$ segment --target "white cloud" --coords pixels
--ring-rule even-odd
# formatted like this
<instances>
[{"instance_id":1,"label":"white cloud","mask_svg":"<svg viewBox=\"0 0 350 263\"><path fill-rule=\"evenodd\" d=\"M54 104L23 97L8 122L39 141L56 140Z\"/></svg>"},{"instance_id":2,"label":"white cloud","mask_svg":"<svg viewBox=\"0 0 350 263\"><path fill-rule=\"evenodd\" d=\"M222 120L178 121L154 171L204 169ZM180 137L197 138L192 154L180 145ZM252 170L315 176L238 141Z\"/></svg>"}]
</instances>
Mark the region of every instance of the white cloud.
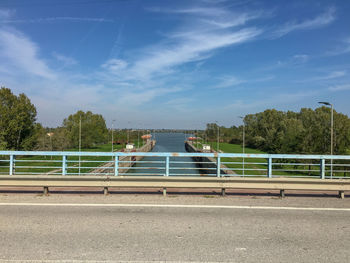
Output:
<instances>
[{"instance_id":1,"label":"white cloud","mask_svg":"<svg viewBox=\"0 0 350 263\"><path fill-rule=\"evenodd\" d=\"M57 60L62 63L63 63L64 66L70 66L78 64L78 62L73 58L66 56L63 55L56 52L53 52L53 55L56 59Z\"/></svg>"},{"instance_id":2,"label":"white cloud","mask_svg":"<svg viewBox=\"0 0 350 263\"><path fill-rule=\"evenodd\" d=\"M274 107L277 105L283 105L292 104L299 101L309 97L313 97L317 95L320 91L302 91L304 92L284 93L279 93L277 92L273 94L268 94L264 97L259 97L259 99L255 101L252 97L249 101L236 100L235 102L224 107L226 109L241 109L257 111L259 108L264 109Z\"/></svg>"},{"instance_id":3,"label":"white cloud","mask_svg":"<svg viewBox=\"0 0 350 263\"><path fill-rule=\"evenodd\" d=\"M126 61L118 59L110 59L105 62L105 63L100 66L105 69L106 69L110 72L115 74L120 72L120 70L122 70L126 68L128 64Z\"/></svg>"},{"instance_id":4,"label":"white cloud","mask_svg":"<svg viewBox=\"0 0 350 263\"><path fill-rule=\"evenodd\" d=\"M18 31L13 29L5 28L0 28L0 57L3 61L3 64L9 67L13 67L22 71L23 72L37 76L51 79L55 78L54 71L50 70L45 61L39 58L37 45L24 35Z\"/></svg>"},{"instance_id":5,"label":"white cloud","mask_svg":"<svg viewBox=\"0 0 350 263\"><path fill-rule=\"evenodd\" d=\"M329 90L334 92L341 91L350 90L350 84L344 84L340 85L332 86L328 88Z\"/></svg>"},{"instance_id":6,"label":"white cloud","mask_svg":"<svg viewBox=\"0 0 350 263\"><path fill-rule=\"evenodd\" d=\"M67 21L70 22L95 22L102 23L100 22L110 23L115 21L111 19L102 18L84 17L47 17L45 18L25 19L11 19L3 20L0 22L7 24L26 23L36 23L55 22ZM1 15L1 10L0 12L0 17Z\"/></svg>"},{"instance_id":7,"label":"white cloud","mask_svg":"<svg viewBox=\"0 0 350 263\"><path fill-rule=\"evenodd\" d=\"M309 59L309 55L303 54L296 54L298 55L294 55L293 58L294 62L297 63L306 63Z\"/></svg>"},{"instance_id":8,"label":"white cloud","mask_svg":"<svg viewBox=\"0 0 350 263\"><path fill-rule=\"evenodd\" d=\"M344 71L333 71L328 73L321 76L317 76L312 78L306 79L304 79L296 82L302 83L305 82L324 81L332 80L334 79L341 78L347 75L347 72L343 70Z\"/></svg>"},{"instance_id":9,"label":"white cloud","mask_svg":"<svg viewBox=\"0 0 350 263\"><path fill-rule=\"evenodd\" d=\"M245 82L246 81L237 78L233 76L224 76L226 77L221 77L216 85L214 85L214 88L229 88L235 86L236 86Z\"/></svg>"},{"instance_id":10,"label":"white cloud","mask_svg":"<svg viewBox=\"0 0 350 263\"><path fill-rule=\"evenodd\" d=\"M164 104L168 105L177 106L187 104L194 101L194 98L184 97L180 97L182 98L177 98L166 101Z\"/></svg>"},{"instance_id":11,"label":"white cloud","mask_svg":"<svg viewBox=\"0 0 350 263\"><path fill-rule=\"evenodd\" d=\"M300 22L291 22L287 23L278 29L273 33L276 37L280 37L294 31L301 30L305 30L317 28L328 25L328 24L332 23L335 19L335 8L329 8L327 11L320 15L312 19L307 20Z\"/></svg>"},{"instance_id":12,"label":"white cloud","mask_svg":"<svg viewBox=\"0 0 350 263\"><path fill-rule=\"evenodd\" d=\"M315 78L315 79L320 80L326 80L338 78L342 77L346 75L346 71L334 71L324 76Z\"/></svg>"},{"instance_id":13,"label":"white cloud","mask_svg":"<svg viewBox=\"0 0 350 263\"><path fill-rule=\"evenodd\" d=\"M0 9L0 22L4 22L2 21L9 18L12 16L14 12L13 10L5 9Z\"/></svg>"},{"instance_id":14,"label":"white cloud","mask_svg":"<svg viewBox=\"0 0 350 263\"><path fill-rule=\"evenodd\" d=\"M148 8L149 11L156 12L168 13L179 14L191 15L204 16L219 16L226 15L230 12L226 9L221 8L217 7L213 8L214 7L194 7L190 8L176 9L154 8Z\"/></svg>"},{"instance_id":15,"label":"white cloud","mask_svg":"<svg viewBox=\"0 0 350 263\"><path fill-rule=\"evenodd\" d=\"M157 88L141 90L129 91L125 91L120 94L117 99L116 102L120 107L136 107L148 102L149 102L155 98L161 96L163 96L167 94L179 92L183 90L182 88L174 87L170 88Z\"/></svg>"},{"instance_id":16,"label":"white cloud","mask_svg":"<svg viewBox=\"0 0 350 263\"><path fill-rule=\"evenodd\" d=\"M326 53L326 56L334 56L343 54L350 53L350 36L342 41L342 45L337 47L333 50Z\"/></svg>"},{"instance_id":17,"label":"white cloud","mask_svg":"<svg viewBox=\"0 0 350 263\"><path fill-rule=\"evenodd\" d=\"M153 47L149 50L148 55L136 62L132 70L135 74L141 77L145 77L151 74L164 72L164 70L190 62L201 60L210 56L209 53L217 49L248 41L259 35L261 31L255 28L247 28L237 31L218 34L213 32L207 33L199 33L195 31L182 38L178 39L178 42L172 45L162 45Z\"/></svg>"}]
</instances>

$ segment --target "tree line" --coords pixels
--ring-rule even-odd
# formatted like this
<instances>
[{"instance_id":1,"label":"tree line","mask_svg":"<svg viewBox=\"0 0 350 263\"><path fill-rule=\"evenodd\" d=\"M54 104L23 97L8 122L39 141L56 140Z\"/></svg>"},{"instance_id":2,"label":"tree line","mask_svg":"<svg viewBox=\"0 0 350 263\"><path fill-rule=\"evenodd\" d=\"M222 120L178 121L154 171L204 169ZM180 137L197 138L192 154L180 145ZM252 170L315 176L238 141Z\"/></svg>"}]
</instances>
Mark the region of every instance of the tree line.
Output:
<instances>
[{"instance_id":1,"label":"tree line","mask_svg":"<svg viewBox=\"0 0 350 263\"><path fill-rule=\"evenodd\" d=\"M61 126L55 128L43 127L37 120L37 110L26 95L22 93L17 96L8 88L2 87L0 89L0 150L27 150L58 151L79 149L79 141L82 149L92 148L102 144L111 143L112 135L112 130L107 128L105 120L102 115L90 112L78 111L64 119ZM113 129L114 144L124 144L128 142L141 143L141 136L150 130Z\"/></svg>"},{"instance_id":2,"label":"tree line","mask_svg":"<svg viewBox=\"0 0 350 263\"><path fill-rule=\"evenodd\" d=\"M55 128L44 128L41 124L37 122L37 112L35 107L27 96L23 93L16 96L9 88L1 87L0 90L0 150L63 150L71 148L77 148L79 144L79 134L81 130L81 148L89 148L108 141L108 130L103 116L99 114L95 114L90 111L85 112L79 111L70 115L62 121L62 126Z\"/></svg>"},{"instance_id":3,"label":"tree line","mask_svg":"<svg viewBox=\"0 0 350 263\"><path fill-rule=\"evenodd\" d=\"M220 141L229 143L242 144L243 136L243 127L245 130L245 142L246 146L264 151L270 153L285 153L308 154L330 154L331 136L331 108L323 106L314 110L309 108L302 108L299 112L287 111L287 112L270 109L258 113L246 115L243 120L244 126L233 126L229 128L223 127L219 127L220 135ZM334 144L334 154L350 154L350 120L347 115L334 111ZM217 123L209 123L203 135L208 137L210 140L215 141L217 137Z\"/></svg>"},{"instance_id":4,"label":"tree line","mask_svg":"<svg viewBox=\"0 0 350 263\"><path fill-rule=\"evenodd\" d=\"M219 127L220 141L229 143L242 144L243 127L245 131L245 146L271 153L330 154L330 135L331 109L324 106L316 109L303 108L298 112L287 111L287 112L270 109L258 113L246 115L243 120L244 125L228 127L219 126L215 123L208 123L205 131L197 132L197 134L207 140L216 141ZM37 112L35 107L24 93L15 96L10 89L3 87L0 90L0 150L62 150L78 148L81 137L81 148L90 148L103 143L111 142L111 130L107 129L105 120L102 115L90 112L78 111L64 119L61 126L54 128L43 127L37 120ZM350 120L348 116L334 111L334 154L350 154ZM136 142L145 131L122 129L114 132L114 143Z\"/></svg>"}]
</instances>

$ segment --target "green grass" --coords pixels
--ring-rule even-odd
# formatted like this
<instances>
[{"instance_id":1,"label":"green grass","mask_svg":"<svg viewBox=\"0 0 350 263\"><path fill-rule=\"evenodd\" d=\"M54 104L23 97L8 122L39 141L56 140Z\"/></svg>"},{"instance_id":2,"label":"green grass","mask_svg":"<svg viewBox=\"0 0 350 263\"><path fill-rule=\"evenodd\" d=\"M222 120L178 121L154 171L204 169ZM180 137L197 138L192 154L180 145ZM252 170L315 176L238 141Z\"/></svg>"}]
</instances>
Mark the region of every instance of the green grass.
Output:
<instances>
[{"instance_id":1,"label":"green grass","mask_svg":"<svg viewBox=\"0 0 350 263\"><path fill-rule=\"evenodd\" d=\"M38 173L38 174L50 172L57 170L56 174L61 174L62 158L61 156L19 156L15 158L17 159L15 173L19 174L24 173ZM98 167L104 163L112 160L112 157L100 156L86 156L80 158L80 166L79 163L79 156L67 156L67 174L79 173L79 166L80 168L80 173L87 173L91 171L94 167ZM99 145L91 148L84 148L80 150L83 152L111 152L112 148L111 143ZM1 162L0 167L0 174L8 174L9 168L3 166L9 166L9 161L7 162ZM121 144L119 145L114 145L112 150L117 151L123 148L125 148L125 144ZM65 151L77 152L80 149L76 148L66 149ZM144 145L144 143L141 139L139 142L140 147ZM134 143L137 148L137 139ZM36 165L39 168L31 168Z\"/></svg>"},{"instance_id":2,"label":"green grass","mask_svg":"<svg viewBox=\"0 0 350 263\"><path fill-rule=\"evenodd\" d=\"M311 166L312 171L310 173L305 171L278 171L281 170L307 170L310 168L306 165L304 166L292 165L273 165L273 175L285 176L289 176L293 175L298 176L305 176L310 175L319 176L319 166ZM267 159L263 158L244 158L244 163L245 175L263 175L267 176ZM243 158L225 158L227 157L221 159L221 162L227 166L228 168L232 168L236 174L243 175ZM219 148L222 152L227 153L243 153L242 145L225 143L220 143ZM265 152L247 147L245 147L245 154L267 154ZM212 149L216 150L217 146L216 142L208 142ZM201 149L202 144L198 142L198 145ZM259 169L257 170L248 170L250 169ZM275 163L280 161L274 160ZM197 146L196 142L194 145Z\"/></svg>"},{"instance_id":3,"label":"green grass","mask_svg":"<svg viewBox=\"0 0 350 263\"><path fill-rule=\"evenodd\" d=\"M54 170L61 169L62 163L62 156L17 156L16 159L16 167L15 171L17 174L26 173L46 173ZM106 162L111 160L111 157L97 156L88 156L80 158L80 172L85 173L90 171L92 167L96 167ZM79 156L68 156L67 159L67 173L79 173ZM101 145L91 148L82 149L82 151L89 152L111 152L111 143ZM1 162L0 167L0 174L6 174L9 172L9 168L3 166L9 166L9 161L5 162ZM114 145L114 151L122 149L126 145ZM76 148L65 150L68 151L78 151L78 149ZM39 168L31 168L36 165ZM56 173L60 174L61 170Z\"/></svg>"}]
</instances>

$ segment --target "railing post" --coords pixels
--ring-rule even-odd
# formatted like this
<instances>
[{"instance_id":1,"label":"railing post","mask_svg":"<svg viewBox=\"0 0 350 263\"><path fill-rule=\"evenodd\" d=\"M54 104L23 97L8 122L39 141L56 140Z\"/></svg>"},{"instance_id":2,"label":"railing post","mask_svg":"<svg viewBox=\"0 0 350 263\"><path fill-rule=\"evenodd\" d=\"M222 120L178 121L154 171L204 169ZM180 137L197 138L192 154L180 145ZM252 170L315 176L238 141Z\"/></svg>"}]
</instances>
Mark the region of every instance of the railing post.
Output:
<instances>
[{"instance_id":1,"label":"railing post","mask_svg":"<svg viewBox=\"0 0 350 263\"><path fill-rule=\"evenodd\" d=\"M165 176L169 176L169 163L170 159L169 156L166 156L166 163Z\"/></svg>"},{"instance_id":2,"label":"railing post","mask_svg":"<svg viewBox=\"0 0 350 263\"><path fill-rule=\"evenodd\" d=\"M270 156L268 159L268 178L272 178L272 159Z\"/></svg>"},{"instance_id":3,"label":"railing post","mask_svg":"<svg viewBox=\"0 0 350 263\"><path fill-rule=\"evenodd\" d=\"M67 159L66 155L63 155L62 158L62 175L66 175L66 174L67 162L66 164Z\"/></svg>"},{"instance_id":4,"label":"railing post","mask_svg":"<svg viewBox=\"0 0 350 263\"><path fill-rule=\"evenodd\" d=\"M119 170L119 156L115 156L114 172L114 175L117 176L118 176Z\"/></svg>"},{"instance_id":5,"label":"railing post","mask_svg":"<svg viewBox=\"0 0 350 263\"><path fill-rule=\"evenodd\" d=\"M321 179L325 179L325 159L321 159L320 162L320 177Z\"/></svg>"},{"instance_id":6,"label":"railing post","mask_svg":"<svg viewBox=\"0 0 350 263\"><path fill-rule=\"evenodd\" d=\"M221 175L221 160L219 155L218 154L217 161L217 177L220 177Z\"/></svg>"},{"instance_id":7,"label":"railing post","mask_svg":"<svg viewBox=\"0 0 350 263\"><path fill-rule=\"evenodd\" d=\"M10 155L10 159L9 170L9 174L12 175L14 174L14 168L13 170L14 166L14 155Z\"/></svg>"}]
</instances>

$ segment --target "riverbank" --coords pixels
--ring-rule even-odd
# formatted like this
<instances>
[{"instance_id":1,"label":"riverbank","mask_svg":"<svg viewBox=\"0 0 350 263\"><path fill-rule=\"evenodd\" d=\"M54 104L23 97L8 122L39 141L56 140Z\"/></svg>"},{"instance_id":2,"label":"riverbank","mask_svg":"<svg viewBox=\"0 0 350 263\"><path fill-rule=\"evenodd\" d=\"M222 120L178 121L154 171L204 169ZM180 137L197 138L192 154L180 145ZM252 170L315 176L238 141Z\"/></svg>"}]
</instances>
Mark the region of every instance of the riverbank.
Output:
<instances>
[{"instance_id":1,"label":"riverbank","mask_svg":"<svg viewBox=\"0 0 350 263\"><path fill-rule=\"evenodd\" d=\"M119 165L118 174L119 174L123 175L128 172L128 171L135 163L136 162L141 160L145 157L141 156L123 156L125 157L120 157L119 160L118 167ZM107 173L112 173L114 170L114 161L108 160L110 161L100 166L100 167L89 172L89 174L94 174L92 175ZM146 143L146 144L139 148L135 148L135 152L148 152L152 151L152 150L156 144L156 140L151 140Z\"/></svg>"},{"instance_id":2,"label":"riverbank","mask_svg":"<svg viewBox=\"0 0 350 263\"><path fill-rule=\"evenodd\" d=\"M217 162L216 158L210 157L193 157L194 161L199 163L197 165L201 167L202 168L207 168L208 170L203 169L201 173L203 173L200 175L217 175L216 170L212 170L216 168L217 168ZM195 147L192 142L186 141L185 143L185 147L187 152L194 152L205 153L204 151ZM220 166L221 170L220 172L223 176L225 174L230 175L234 175L235 173L234 171L230 170L227 169L229 168L225 165L221 164Z\"/></svg>"}]
</instances>

